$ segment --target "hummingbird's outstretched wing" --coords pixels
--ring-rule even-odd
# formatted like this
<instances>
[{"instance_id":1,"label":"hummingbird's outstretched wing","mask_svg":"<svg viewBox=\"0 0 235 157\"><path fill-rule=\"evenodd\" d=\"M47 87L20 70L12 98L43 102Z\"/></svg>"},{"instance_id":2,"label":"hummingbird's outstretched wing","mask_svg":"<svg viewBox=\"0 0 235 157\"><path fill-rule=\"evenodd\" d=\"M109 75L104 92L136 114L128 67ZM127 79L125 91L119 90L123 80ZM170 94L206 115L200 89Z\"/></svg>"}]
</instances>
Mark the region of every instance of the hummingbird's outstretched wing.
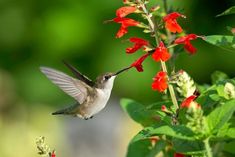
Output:
<instances>
[{"instance_id":1,"label":"hummingbird's outstretched wing","mask_svg":"<svg viewBox=\"0 0 235 157\"><path fill-rule=\"evenodd\" d=\"M66 93L75 99L81 104L86 100L87 96L89 91L87 90L93 90L92 88L85 83L80 80L78 80L67 75L59 71L55 70L51 68L44 67L40 67L41 72L45 74L53 83L57 85Z\"/></svg>"},{"instance_id":2,"label":"hummingbird's outstretched wing","mask_svg":"<svg viewBox=\"0 0 235 157\"><path fill-rule=\"evenodd\" d=\"M95 83L87 77L81 73L74 67L68 63L64 61L63 62L72 72L78 79L84 82L88 85L92 87L96 84Z\"/></svg>"}]
</instances>

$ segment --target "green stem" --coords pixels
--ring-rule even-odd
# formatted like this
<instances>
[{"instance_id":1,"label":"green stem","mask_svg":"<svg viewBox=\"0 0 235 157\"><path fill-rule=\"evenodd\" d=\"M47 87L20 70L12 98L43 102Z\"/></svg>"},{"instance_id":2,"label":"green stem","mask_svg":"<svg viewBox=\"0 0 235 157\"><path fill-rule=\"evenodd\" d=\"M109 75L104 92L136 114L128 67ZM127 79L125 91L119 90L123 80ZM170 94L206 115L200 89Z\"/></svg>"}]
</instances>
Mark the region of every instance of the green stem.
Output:
<instances>
[{"instance_id":1,"label":"green stem","mask_svg":"<svg viewBox=\"0 0 235 157\"><path fill-rule=\"evenodd\" d=\"M142 2L140 1L142 0L137 0L137 1L143 10L143 11L146 15L147 20L148 20L151 32L153 33L156 41L157 46L159 46L159 43L160 39L158 35L157 29L157 25L151 17L151 16L148 11L145 4ZM171 96L172 102L176 111L177 111L179 107L176 97L174 89L172 85L170 83L168 87L170 95ZM166 64L164 63L166 62L161 61L161 65L163 72L164 72L168 73Z\"/></svg>"},{"instance_id":2,"label":"green stem","mask_svg":"<svg viewBox=\"0 0 235 157\"><path fill-rule=\"evenodd\" d=\"M203 141L205 146L206 152L206 156L209 157L213 157L212 153L209 142L209 138L208 138Z\"/></svg>"}]
</instances>

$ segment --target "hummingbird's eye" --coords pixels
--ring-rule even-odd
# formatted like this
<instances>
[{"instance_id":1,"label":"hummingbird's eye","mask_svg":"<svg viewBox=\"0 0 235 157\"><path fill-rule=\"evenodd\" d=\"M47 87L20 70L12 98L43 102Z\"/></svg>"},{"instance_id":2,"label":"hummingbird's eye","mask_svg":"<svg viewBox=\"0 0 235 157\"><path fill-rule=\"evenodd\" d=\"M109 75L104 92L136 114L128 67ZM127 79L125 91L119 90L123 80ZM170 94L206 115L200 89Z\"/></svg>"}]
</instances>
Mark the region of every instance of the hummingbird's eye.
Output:
<instances>
[{"instance_id":1,"label":"hummingbird's eye","mask_svg":"<svg viewBox=\"0 0 235 157\"><path fill-rule=\"evenodd\" d=\"M111 77L108 75L107 75L103 77L105 78L103 79L107 80Z\"/></svg>"}]
</instances>

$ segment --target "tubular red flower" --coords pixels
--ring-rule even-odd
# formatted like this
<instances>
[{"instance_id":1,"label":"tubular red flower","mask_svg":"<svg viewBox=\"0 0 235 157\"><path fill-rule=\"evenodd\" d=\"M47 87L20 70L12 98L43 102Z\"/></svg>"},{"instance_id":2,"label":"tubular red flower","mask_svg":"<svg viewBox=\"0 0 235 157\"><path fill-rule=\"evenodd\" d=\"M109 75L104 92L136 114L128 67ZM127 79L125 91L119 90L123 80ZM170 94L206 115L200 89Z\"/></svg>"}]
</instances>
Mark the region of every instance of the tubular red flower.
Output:
<instances>
[{"instance_id":1,"label":"tubular red flower","mask_svg":"<svg viewBox=\"0 0 235 157\"><path fill-rule=\"evenodd\" d=\"M182 154L178 153L174 153L174 157L186 157Z\"/></svg>"},{"instance_id":2,"label":"tubular red flower","mask_svg":"<svg viewBox=\"0 0 235 157\"><path fill-rule=\"evenodd\" d=\"M49 156L52 157L56 157L55 151L52 151L51 155Z\"/></svg>"},{"instance_id":3,"label":"tubular red flower","mask_svg":"<svg viewBox=\"0 0 235 157\"><path fill-rule=\"evenodd\" d=\"M134 43L133 47L126 48L126 53L129 53L130 54L135 52L144 46L148 46L149 44L149 42L143 39L135 37L133 37L128 40L133 43Z\"/></svg>"},{"instance_id":4,"label":"tubular red flower","mask_svg":"<svg viewBox=\"0 0 235 157\"><path fill-rule=\"evenodd\" d=\"M129 14L130 14L136 11L138 9L134 6L124 6L126 7L122 7L116 10L116 16L122 18L128 15Z\"/></svg>"},{"instance_id":5,"label":"tubular red flower","mask_svg":"<svg viewBox=\"0 0 235 157\"><path fill-rule=\"evenodd\" d=\"M187 18L183 15L178 13L178 12L175 12L171 13L165 16L163 19L165 21L165 25L166 29L168 29L170 32L175 33L177 32L180 33L183 31L181 27L177 22L176 19L179 17Z\"/></svg>"},{"instance_id":6,"label":"tubular red flower","mask_svg":"<svg viewBox=\"0 0 235 157\"><path fill-rule=\"evenodd\" d=\"M181 108L188 108L192 107L192 104L194 105L195 106L193 107L200 108L200 105L199 104L193 101L199 96L195 95L192 95L190 96L184 100L181 104ZM193 102L195 103L194 104L193 103Z\"/></svg>"},{"instance_id":7,"label":"tubular red flower","mask_svg":"<svg viewBox=\"0 0 235 157\"><path fill-rule=\"evenodd\" d=\"M201 36L199 36L195 34L189 34L187 35L176 39L174 43L177 44L184 44L184 48L191 54L195 54L197 50L190 42L190 40L194 40Z\"/></svg>"},{"instance_id":8,"label":"tubular red flower","mask_svg":"<svg viewBox=\"0 0 235 157\"><path fill-rule=\"evenodd\" d=\"M132 62L131 67L135 67L136 68L138 72L143 72L143 65L142 64L145 59L149 56L149 53L147 53L145 54L138 59L133 63Z\"/></svg>"},{"instance_id":9,"label":"tubular red flower","mask_svg":"<svg viewBox=\"0 0 235 157\"><path fill-rule=\"evenodd\" d=\"M160 42L159 47L156 48L154 54L153 52L152 57L156 62L157 60L157 62L161 60L161 61L165 61L164 62L168 60L171 56L168 51L163 42Z\"/></svg>"},{"instance_id":10,"label":"tubular red flower","mask_svg":"<svg viewBox=\"0 0 235 157\"><path fill-rule=\"evenodd\" d=\"M162 104L161 109L163 112L167 111L167 108L164 104L163 106Z\"/></svg>"},{"instance_id":11,"label":"tubular red flower","mask_svg":"<svg viewBox=\"0 0 235 157\"><path fill-rule=\"evenodd\" d=\"M139 22L129 18L123 18L117 17L113 19L114 22L122 24L121 25L121 26L117 34L116 33L116 38L120 38L121 37L128 32L127 28L130 26L136 26L140 24Z\"/></svg>"},{"instance_id":12,"label":"tubular red flower","mask_svg":"<svg viewBox=\"0 0 235 157\"><path fill-rule=\"evenodd\" d=\"M168 87L167 80L167 76L166 72L161 71L159 72L158 72L156 76L153 78L154 82L152 84L152 89L155 90L159 91L160 92L164 92L167 88Z\"/></svg>"}]
</instances>

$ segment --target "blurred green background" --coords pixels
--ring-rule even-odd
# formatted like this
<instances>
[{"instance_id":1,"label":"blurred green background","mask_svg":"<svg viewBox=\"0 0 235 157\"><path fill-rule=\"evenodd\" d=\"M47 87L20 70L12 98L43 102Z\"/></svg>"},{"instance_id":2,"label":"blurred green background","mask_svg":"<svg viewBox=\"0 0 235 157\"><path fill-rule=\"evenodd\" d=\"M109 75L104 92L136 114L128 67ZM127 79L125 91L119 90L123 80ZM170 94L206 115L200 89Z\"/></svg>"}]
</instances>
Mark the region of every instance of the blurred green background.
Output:
<instances>
[{"instance_id":1,"label":"blurred green background","mask_svg":"<svg viewBox=\"0 0 235 157\"><path fill-rule=\"evenodd\" d=\"M38 69L41 65L55 68L65 72L69 72L62 63L62 59L68 61L93 80L98 74L110 71L116 71L132 63L142 52L131 55L125 54L125 48L131 45L124 41L132 36L141 36L149 40L148 35L143 34L139 28L130 28L129 33L120 39L115 39L115 34L119 28L118 24L111 23L103 25L103 21L111 19L115 16L115 10L122 6L122 1L92 0L86 1L66 0L0 0L0 157L10 157L14 156L21 157L37 156L35 145L35 138L40 135L46 136L52 148L56 148L59 156L83 156L87 157L95 155L105 156L123 156L132 132L136 128L122 112L118 104L120 97L126 97L134 99L146 104L151 103L160 99L159 93L151 91L152 78L159 69L159 64L149 59L144 63L145 72L141 73L131 70L117 78L109 105L114 107L107 108L103 115L96 119L84 122L80 120L68 117L54 117L49 114L57 109L74 101L51 83ZM233 15L218 18L214 17L235 4L235 0L215 1L207 0L187 1L179 0L169 0L171 9L177 9L187 16L187 20L179 20L187 32L201 35L230 34L226 26L235 27L235 19ZM190 56L184 52L180 54L176 64L176 69L185 69L199 84L210 83L210 76L213 71L218 70L224 71L231 77L235 77L235 54L207 44L199 39L192 43L199 49L196 55ZM113 132L107 144L105 132L108 128L112 128ZM101 143L105 143L110 146L109 153L105 151L106 147L97 147ZM88 130L95 130L91 133L94 138L82 134ZM151 0L152 4L162 4L157 0ZM79 134L79 140L73 137ZM80 150L91 153L83 154ZM88 139L90 143L84 145ZM80 152L74 151L78 149Z\"/></svg>"}]
</instances>

